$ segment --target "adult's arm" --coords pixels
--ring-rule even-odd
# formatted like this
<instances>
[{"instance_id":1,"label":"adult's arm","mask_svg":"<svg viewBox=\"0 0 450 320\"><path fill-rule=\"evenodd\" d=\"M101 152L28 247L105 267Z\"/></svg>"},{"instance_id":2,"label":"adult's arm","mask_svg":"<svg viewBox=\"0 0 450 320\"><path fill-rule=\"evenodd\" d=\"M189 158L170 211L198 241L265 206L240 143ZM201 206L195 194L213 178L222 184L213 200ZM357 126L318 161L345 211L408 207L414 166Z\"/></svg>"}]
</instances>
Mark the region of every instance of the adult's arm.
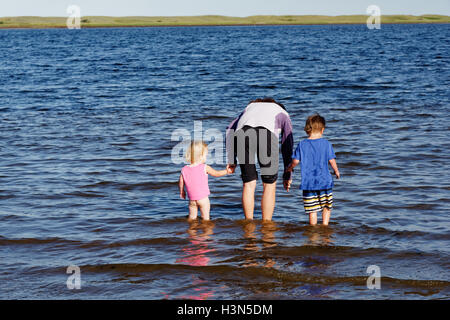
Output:
<instances>
[{"instance_id":1,"label":"adult's arm","mask_svg":"<svg viewBox=\"0 0 450 320\"><path fill-rule=\"evenodd\" d=\"M239 121L243 114L243 111L238 117L234 119L226 129L226 139L225 144L226 142L227 163L228 164L233 166L236 165L236 161L237 155L235 145L234 147L235 141L235 136L234 134L236 131L237 126Z\"/></svg>"},{"instance_id":2,"label":"adult's arm","mask_svg":"<svg viewBox=\"0 0 450 320\"><path fill-rule=\"evenodd\" d=\"M290 118L287 114L282 114L280 118L280 126L282 130L282 136L281 149L283 160L284 166L283 181L291 181L291 172L287 171L288 168L292 161L292 153L294 144L293 133L292 123Z\"/></svg>"}]
</instances>

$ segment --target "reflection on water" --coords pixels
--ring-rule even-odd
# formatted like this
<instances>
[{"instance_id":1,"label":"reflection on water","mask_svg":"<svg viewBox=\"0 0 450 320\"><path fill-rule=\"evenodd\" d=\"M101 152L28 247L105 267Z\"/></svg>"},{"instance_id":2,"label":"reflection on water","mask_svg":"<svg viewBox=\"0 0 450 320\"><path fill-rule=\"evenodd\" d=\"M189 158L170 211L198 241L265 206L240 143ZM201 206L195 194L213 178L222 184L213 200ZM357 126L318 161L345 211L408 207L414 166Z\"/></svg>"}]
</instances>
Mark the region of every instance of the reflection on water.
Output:
<instances>
[{"instance_id":1,"label":"reflection on water","mask_svg":"<svg viewBox=\"0 0 450 320\"><path fill-rule=\"evenodd\" d=\"M305 238L305 242L304 246L309 247L319 247L317 248L333 247L333 234L334 232L331 226L315 225L317 226L307 226L303 234ZM316 250L311 248L311 250L308 250L308 254L304 255L301 264L301 268L304 272L311 273L323 272L327 270L338 261L336 258L332 257L325 253Z\"/></svg>"},{"instance_id":2,"label":"reflection on water","mask_svg":"<svg viewBox=\"0 0 450 320\"><path fill-rule=\"evenodd\" d=\"M262 243L264 248L270 248L275 247L278 245L275 241L275 231L277 231L278 230L275 222L271 221L263 221L261 225L261 229L260 229L262 237Z\"/></svg>"},{"instance_id":3,"label":"reflection on water","mask_svg":"<svg viewBox=\"0 0 450 320\"><path fill-rule=\"evenodd\" d=\"M183 253L182 257L177 259L175 263L186 264L192 266L208 266L210 259L206 254L206 253L216 250L213 248L209 248L208 243L213 233L214 223L210 221L198 221L196 220L189 222L189 228L187 229L189 244L182 249Z\"/></svg>"},{"instance_id":4,"label":"reflection on water","mask_svg":"<svg viewBox=\"0 0 450 320\"><path fill-rule=\"evenodd\" d=\"M261 236L261 241L258 241L258 236L256 232L257 225L255 221L245 221L243 224L244 238L245 240L244 249L256 253L247 255L244 257L242 265L244 267L256 267L261 266L269 268L274 267L276 263L274 259L269 255L265 254L262 250L272 248L277 246L275 239L275 231L277 230L276 223L272 221L267 221L261 222L260 230ZM261 247L257 246L260 242Z\"/></svg>"},{"instance_id":5,"label":"reflection on water","mask_svg":"<svg viewBox=\"0 0 450 320\"><path fill-rule=\"evenodd\" d=\"M333 243L333 229L329 226L318 225L314 226L308 226L304 232L303 233L303 234L306 238L306 243L307 245L318 246L323 246L332 245Z\"/></svg>"},{"instance_id":6,"label":"reflection on water","mask_svg":"<svg viewBox=\"0 0 450 320\"><path fill-rule=\"evenodd\" d=\"M250 251L258 251L259 249L257 243L257 238L255 233L256 227L256 223L253 221L244 221L243 225L242 225L244 233L245 244L244 245L244 249Z\"/></svg>"},{"instance_id":7,"label":"reflection on water","mask_svg":"<svg viewBox=\"0 0 450 320\"><path fill-rule=\"evenodd\" d=\"M0 72L0 252L0 298L72 299L74 294L58 281L64 266L74 264L95 272L82 271L87 283L75 298L155 299L165 292L171 297L207 298L214 289L214 298L255 298L319 296L322 288L333 287L337 292L328 294L334 298L405 298L421 298L426 288L434 300L450 298L449 268L450 246L448 156L448 131L441 128L450 113L448 94L450 25L389 25L383 31L369 34L364 25L343 26L288 26L176 28L136 28L84 30L68 41L65 30L5 30L1 31ZM292 120L295 143L304 139L303 124L307 116L317 111L327 119L326 135L334 145L344 179L335 181L335 207L330 228L307 228L299 191L300 173L295 173L292 192L287 194L279 183L273 224L242 221L240 174L210 181L213 225L185 221L186 203L179 200L177 183L182 165L170 165L173 148L179 143L169 138L176 129L194 130L194 121L202 121L202 132L213 128L223 132L249 100L270 95L285 104ZM366 267L372 264L379 265L385 278L381 292L371 292L359 278L367 276Z\"/></svg>"},{"instance_id":8,"label":"reflection on water","mask_svg":"<svg viewBox=\"0 0 450 320\"><path fill-rule=\"evenodd\" d=\"M192 266L208 266L210 262L210 257L208 257L207 253L215 251L215 249L209 247L209 244L214 227L214 222L210 221L201 221L195 220L193 221L189 221L189 226L187 230L189 244L182 248L182 256L176 260L176 263ZM179 298L183 299L202 300L213 298L214 292L210 287L207 280L201 279L196 274L192 274L192 285L191 285L193 293L188 295L184 295Z\"/></svg>"}]
</instances>

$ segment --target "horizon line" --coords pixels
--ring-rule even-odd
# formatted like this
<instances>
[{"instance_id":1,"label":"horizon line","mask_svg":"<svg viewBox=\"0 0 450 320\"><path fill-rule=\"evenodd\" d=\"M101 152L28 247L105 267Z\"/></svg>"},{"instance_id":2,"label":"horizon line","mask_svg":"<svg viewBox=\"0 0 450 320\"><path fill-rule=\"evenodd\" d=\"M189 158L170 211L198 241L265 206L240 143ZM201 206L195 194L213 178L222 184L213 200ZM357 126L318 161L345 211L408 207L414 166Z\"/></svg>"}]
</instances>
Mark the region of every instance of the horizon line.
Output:
<instances>
[{"instance_id":1,"label":"horizon line","mask_svg":"<svg viewBox=\"0 0 450 320\"><path fill-rule=\"evenodd\" d=\"M137 17L202 17L216 17L239 18L264 17L302 17L306 16L329 17L359 16L372 16L369 14L343 14L335 15L313 14L285 14L281 15L259 14L244 16L221 15L219 14L201 14L199 15L83 15L80 17L112 17L116 18ZM381 14L381 16L410 16L414 17L429 16L437 16L450 17L450 15L434 13L428 13L417 15L413 14L395 13L393 14ZM67 16L53 16L31 15L18 15L14 16L0 16L0 18L8 18L27 17L50 18L67 18Z\"/></svg>"}]
</instances>

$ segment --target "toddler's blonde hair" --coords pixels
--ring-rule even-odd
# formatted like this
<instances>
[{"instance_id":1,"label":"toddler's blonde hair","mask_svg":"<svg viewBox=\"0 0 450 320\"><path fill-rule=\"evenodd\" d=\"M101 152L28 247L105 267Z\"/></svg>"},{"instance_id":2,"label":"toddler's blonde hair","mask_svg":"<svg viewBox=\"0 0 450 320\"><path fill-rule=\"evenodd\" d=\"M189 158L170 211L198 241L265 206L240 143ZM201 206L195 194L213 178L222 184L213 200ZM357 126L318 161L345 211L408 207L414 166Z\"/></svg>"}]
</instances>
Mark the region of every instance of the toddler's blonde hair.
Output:
<instances>
[{"instance_id":1,"label":"toddler's blonde hair","mask_svg":"<svg viewBox=\"0 0 450 320\"><path fill-rule=\"evenodd\" d=\"M191 164L198 162L203 156L207 153L208 147L206 143L202 141L192 141L187 149L185 156L186 161Z\"/></svg>"}]
</instances>

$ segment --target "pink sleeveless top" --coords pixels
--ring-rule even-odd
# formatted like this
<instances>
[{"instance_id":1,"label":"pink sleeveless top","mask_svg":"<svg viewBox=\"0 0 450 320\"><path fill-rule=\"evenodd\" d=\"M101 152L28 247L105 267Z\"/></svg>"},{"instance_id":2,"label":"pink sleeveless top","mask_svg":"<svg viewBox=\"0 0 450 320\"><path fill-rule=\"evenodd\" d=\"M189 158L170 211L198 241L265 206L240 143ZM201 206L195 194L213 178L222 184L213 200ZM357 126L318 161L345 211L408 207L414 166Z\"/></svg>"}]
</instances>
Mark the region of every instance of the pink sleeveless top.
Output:
<instances>
[{"instance_id":1,"label":"pink sleeveless top","mask_svg":"<svg viewBox=\"0 0 450 320\"><path fill-rule=\"evenodd\" d=\"M208 184L208 175L206 172L206 164L200 164L193 167L186 165L182 170L182 175L185 185L188 196L190 200L194 201L203 199L209 196L210 192Z\"/></svg>"}]
</instances>

